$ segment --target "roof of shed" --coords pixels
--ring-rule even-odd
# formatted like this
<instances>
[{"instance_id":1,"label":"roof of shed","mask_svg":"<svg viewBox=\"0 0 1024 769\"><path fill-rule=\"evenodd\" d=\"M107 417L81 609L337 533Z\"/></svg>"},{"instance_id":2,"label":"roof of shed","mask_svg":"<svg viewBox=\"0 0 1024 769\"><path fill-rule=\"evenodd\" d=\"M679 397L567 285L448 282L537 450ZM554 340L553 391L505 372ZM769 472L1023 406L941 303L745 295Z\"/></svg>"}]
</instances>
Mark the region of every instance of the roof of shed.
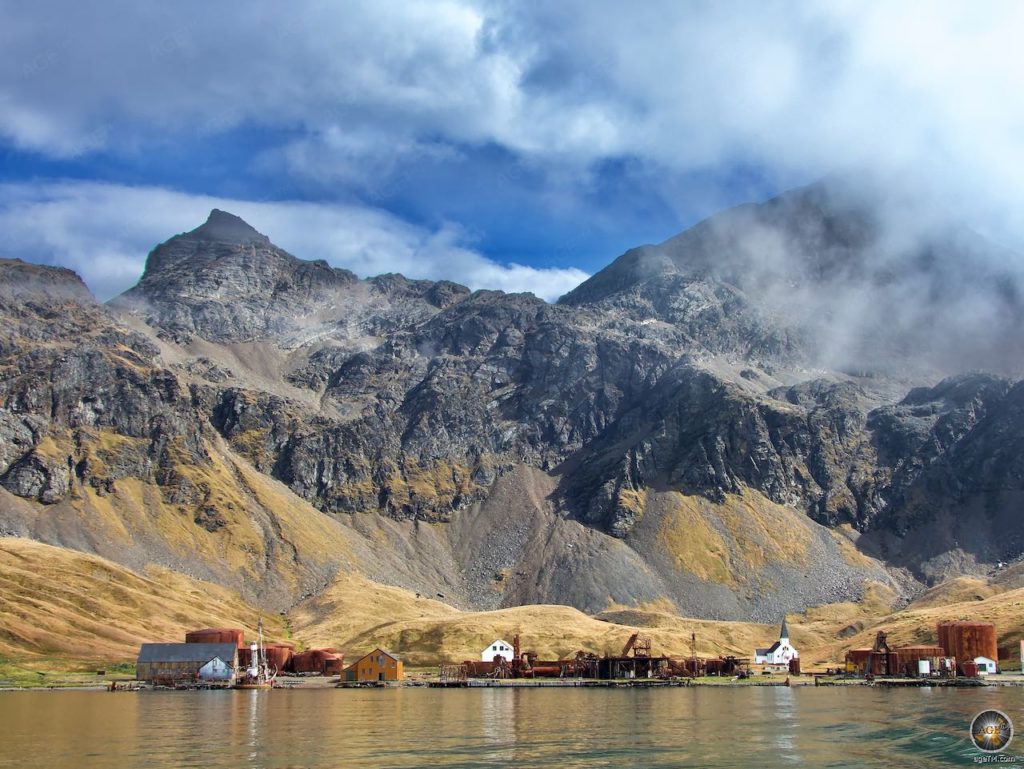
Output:
<instances>
[{"instance_id":1,"label":"roof of shed","mask_svg":"<svg viewBox=\"0 0 1024 769\"><path fill-rule=\"evenodd\" d=\"M230 643L143 643L138 656L137 663L172 662L191 662L204 664L215 657L229 663L234 661L237 650L236 644Z\"/></svg>"},{"instance_id":2,"label":"roof of shed","mask_svg":"<svg viewBox=\"0 0 1024 769\"><path fill-rule=\"evenodd\" d=\"M347 669L355 669L360 662L370 657L382 654L398 662L401 660L395 655L380 647L377 647L372 651L364 655L351 664Z\"/></svg>"}]
</instances>

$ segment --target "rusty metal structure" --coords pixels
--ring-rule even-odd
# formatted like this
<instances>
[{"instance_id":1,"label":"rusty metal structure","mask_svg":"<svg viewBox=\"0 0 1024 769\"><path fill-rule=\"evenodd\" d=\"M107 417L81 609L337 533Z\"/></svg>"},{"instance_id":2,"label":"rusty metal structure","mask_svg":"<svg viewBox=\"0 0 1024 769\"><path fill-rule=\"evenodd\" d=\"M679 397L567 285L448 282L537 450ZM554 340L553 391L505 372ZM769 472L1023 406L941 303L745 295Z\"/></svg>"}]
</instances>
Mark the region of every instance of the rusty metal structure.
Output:
<instances>
[{"instance_id":1,"label":"rusty metal structure","mask_svg":"<svg viewBox=\"0 0 1024 769\"><path fill-rule=\"evenodd\" d=\"M998 651L995 625L991 623L966 621L945 621L937 624L938 645L944 649L947 656L954 657L962 664L968 661L973 661L978 657L984 657L998 662Z\"/></svg>"},{"instance_id":2,"label":"rusty metal structure","mask_svg":"<svg viewBox=\"0 0 1024 769\"><path fill-rule=\"evenodd\" d=\"M513 636L513 658L509 660L497 655L493 661L467 660L457 666L443 665L440 670L439 681L445 685L459 685L445 682L449 680L458 681L474 678L495 679L543 678L630 679L662 679L692 677L707 675L745 675L750 663L749 659L726 656L710 659L697 657L695 653L695 634L691 634L691 656L685 660L653 655L651 639L634 632L625 643L620 654L601 656L581 649L573 657L555 660L540 660L534 651L521 652L521 640L518 634Z\"/></svg>"},{"instance_id":3,"label":"rusty metal structure","mask_svg":"<svg viewBox=\"0 0 1024 769\"><path fill-rule=\"evenodd\" d=\"M605 679L667 678L672 676L673 661L665 656L652 656L651 651L651 638L641 637L639 632L634 632L628 639L619 656L607 656L597 659L597 678Z\"/></svg>"},{"instance_id":4,"label":"rusty metal structure","mask_svg":"<svg viewBox=\"0 0 1024 769\"><path fill-rule=\"evenodd\" d=\"M243 629L229 628L207 628L189 631L185 635L185 643L234 643L239 650L245 647L244 636Z\"/></svg>"},{"instance_id":5,"label":"rusty metal structure","mask_svg":"<svg viewBox=\"0 0 1024 769\"><path fill-rule=\"evenodd\" d=\"M331 648L324 649L312 649L294 654L291 659L290 670L297 674L315 674L327 676L338 675L344 670L344 655Z\"/></svg>"},{"instance_id":6,"label":"rusty metal structure","mask_svg":"<svg viewBox=\"0 0 1024 769\"><path fill-rule=\"evenodd\" d=\"M889 666L892 675L912 677L919 675L919 663L926 660L929 664L929 670L939 670L939 659L946 656L942 646L932 646L921 645L898 647L891 652Z\"/></svg>"},{"instance_id":7,"label":"rusty metal structure","mask_svg":"<svg viewBox=\"0 0 1024 769\"><path fill-rule=\"evenodd\" d=\"M853 649L846 653L846 669L848 673L869 676L883 676L916 677L920 675L934 675L945 676L952 675L955 668L955 660L951 659L941 645L912 645L890 648L884 631L879 631L872 649Z\"/></svg>"},{"instance_id":8,"label":"rusty metal structure","mask_svg":"<svg viewBox=\"0 0 1024 769\"><path fill-rule=\"evenodd\" d=\"M846 653L846 664L847 672L861 675L882 676L890 676L890 657L891 651L888 645L885 631L878 631L873 647L869 649L853 649Z\"/></svg>"},{"instance_id":9,"label":"rusty metal structure","mask_svg":"<svg viewBox=\"0 0 1024 769\"><path fill-rule=\"evenodd\" d=\"M573 657L555 660L541 660L534 651L521 651L521 640L519 634L513 635L513 657L509 661L498 655L491 661L466 660L459 667L464 669L468 678L508 679L513 678L589 678L600 679L653 677L668 677L671 660L666 657L656 657L651 655L651 640L634 633L626 643L620 656L600 656L580 649Z\"/></svg>"},{"instance_id":10,"label":"rusty metal structure","mask_svg":"<svg viewBox=\"0 0 1024 769\"><path fill-rule=\"evenodd\" d=\"M294 644L285 642L265 643L265 651L267 663L270 667L279 671L289 670L291 661L294 651Z\"/></svg>"}]
</instances>

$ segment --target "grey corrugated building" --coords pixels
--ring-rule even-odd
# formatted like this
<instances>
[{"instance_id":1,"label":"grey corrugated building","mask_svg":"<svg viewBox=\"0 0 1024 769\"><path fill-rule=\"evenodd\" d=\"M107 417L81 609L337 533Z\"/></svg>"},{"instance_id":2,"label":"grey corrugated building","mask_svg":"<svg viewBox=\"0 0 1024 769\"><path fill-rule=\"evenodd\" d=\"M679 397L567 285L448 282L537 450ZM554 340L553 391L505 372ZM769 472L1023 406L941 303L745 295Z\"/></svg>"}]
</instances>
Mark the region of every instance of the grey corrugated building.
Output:
<instances>
[{"instance_id":1,"label":"grey corrugated building","mask_svg":"<svg viewBox=\"0 0 1024 769\"><path fill-rule=\"evenodd\" d=\"M226 643L146 643L141 646L137 662L137 680L156 681L173 681L196 680L232 682L238 664L238 650L236 644Z\"/></svg>"}]
</instances>

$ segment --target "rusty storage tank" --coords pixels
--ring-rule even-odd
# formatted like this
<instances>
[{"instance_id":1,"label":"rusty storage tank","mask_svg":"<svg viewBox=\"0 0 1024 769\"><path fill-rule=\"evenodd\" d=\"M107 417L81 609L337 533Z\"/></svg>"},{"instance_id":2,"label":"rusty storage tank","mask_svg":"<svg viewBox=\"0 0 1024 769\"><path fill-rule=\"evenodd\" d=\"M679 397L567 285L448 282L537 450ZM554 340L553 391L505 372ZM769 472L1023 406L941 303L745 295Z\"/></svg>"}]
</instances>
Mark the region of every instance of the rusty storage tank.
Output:
<instances>
[{"instance_id":1,"label":"rusty storage tank","mask_svg":"<svg viewBox=\"0 0 1024 769\"><path fill-rule=\"evenodd\" d=\"M923 660L932 663L945 655L943 647L939 646L918 645L894 648L890 653L890 671L892 675L909 676L914 676L918 674L919 667L918 663Z\"/></svg>"},{"instance_id":2,"label":"rusty storage tank","mask_svg":"<svg viewBox=\"0 0 1024 769\"><path fill-rule=\"evenodd\" d=\"M340 666L343 655L324 649L312 649L292 655L291 663L293 671L298 674L307 673L314 673L324 675L332 675L336 673L328 673L327 668L335 669Z\"/></svg>"},{"instance_id":3,"label":"rusty storage tank","mask_svg":"<svg viewBox=\"0 0 1024 769\"><path fill-rule=\"evenodd\" d=\"M560 677L562 674L562 666L556 662L543 662L532 667L532 673L534 677Z\"/></svg>"},{"instance_id":4,"label":"rusty storage tank","mask_svg":"<svg viewBox=\"0 0 1024 769\"><path fill-rule=\"evenodd\" d=\"M244 637L244 631L240 629L228 628L209 628L205 629L193 630L185 633L185 643L231 643L240 649L245 648Z\"/></svg>"},{"instance_id":5,"label":"rusty storage tank","mask_svg":"<svg viewBox=\"0 0 1024 769\"><path fill-rule=\"evenodd\" d=\"M703 659L695 658L690 658L677 661L677 665L683 675L696 676L705 674L708 669L708 664Z\"/></svg>"},{"instance_id":6,"label":"rusty storage tank","mask_svg":"<svg viewBox=\"0 0 1024 769\"><path fill-rule=\"evenodd\" d=\"M704 667L706 676L714 676L723 675L725 671L725 659L720 658L706 660Z\"/></svg>"},{"instance_id":7,"label":"rusty storage tank","mask_svg":"<svg viewBox=\"0 0 1024 769\"><path fill-rule=\"evenodd\" d=\"M789 672L790 674L799 676L801 674L800 657L794 657L789 662Z\"/></svg>"},{"instance_id":8,"label":"rusty storage tank","mask_svg":"<svg viewBox=\"0 0 1024 769\"><path fill-rule=\"evenodd\" d=\"M968 678L977 678L979 675L979 669L977 663L970 661L966 661L960 664L963 675Z\"/></svg>"},{"instance_id":9,"label":"rusty storage tank","mask_svg":"<svg viewBox=\"0 0 1024 769\"><path fill-rule=\"evenodd\" d=\"M938 624L938 645L944 649L947 656L955 657L958 661L971 660L981 656L998 661L998 652L995 625L991 623L967 621L945 621Z\"/></svg>"},{"instance_id":10,"label":"rusty storage tank","mask_svg":"<svg viewBox=\"0 0 1024 769\"><path fill-rule=\"evenodd\" d=\"M466 668L468 677L484 677L491 676L494 672L497 666L495 662L491 661L471 660L467 660L462 663Z\"/></svg>"},{"instance_id":11,"label":"rusty storage tank","mask_svg":"<svg viewBox=\"0 0 1024 769\"><path fill-rule=\"evenodd\" d=\"M307 650L293 655L291 662L292 669L296 674L311 673L318 671L320 664L319 656L315 650Z\"/></svg>"},{"instance_id":12,"label":"rusty storage tank","mask_svg":"<svg viewBox=\"0 0 1024 769\"><path fill-rule=\"evenodd\" d=\"M289 643L267 643L265 646L265 652L268 665L280 671L284 671L290 669L290 663L293 655L294 645Z\"/></svg>"}]
</instances>

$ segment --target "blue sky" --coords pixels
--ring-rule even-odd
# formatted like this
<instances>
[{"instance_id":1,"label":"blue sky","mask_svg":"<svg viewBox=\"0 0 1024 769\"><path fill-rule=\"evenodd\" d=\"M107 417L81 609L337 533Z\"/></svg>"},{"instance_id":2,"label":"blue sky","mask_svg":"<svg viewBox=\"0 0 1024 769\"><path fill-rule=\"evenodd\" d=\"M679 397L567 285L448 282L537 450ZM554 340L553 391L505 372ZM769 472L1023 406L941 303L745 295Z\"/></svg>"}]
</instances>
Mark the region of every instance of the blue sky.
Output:
<instances>
[{"instance_id":1,"label":"blue sky","mask_svg":"<svg viewBox=\"0 0 1024 769\"><path fill-rule=\"evenodd\" d=\"M0 255L72 267L103 300L134 284L153 244L200 224L211 206L234 211L299 257L325 259L365 276L391 271L555 298L635 244L660 241L724 207L759 199L832 172L874 172L919 191L981 230L1013 246L1023 242L1020 168L1024 162L1024 78L1016 53L1024 12L1020 3L885 2L648 2L635 7L599 2L521 3L457 0L427 2L154 2L118 0L102 3L0 1L0 229L5 235Z\"/></svg>"}]
</instances>

